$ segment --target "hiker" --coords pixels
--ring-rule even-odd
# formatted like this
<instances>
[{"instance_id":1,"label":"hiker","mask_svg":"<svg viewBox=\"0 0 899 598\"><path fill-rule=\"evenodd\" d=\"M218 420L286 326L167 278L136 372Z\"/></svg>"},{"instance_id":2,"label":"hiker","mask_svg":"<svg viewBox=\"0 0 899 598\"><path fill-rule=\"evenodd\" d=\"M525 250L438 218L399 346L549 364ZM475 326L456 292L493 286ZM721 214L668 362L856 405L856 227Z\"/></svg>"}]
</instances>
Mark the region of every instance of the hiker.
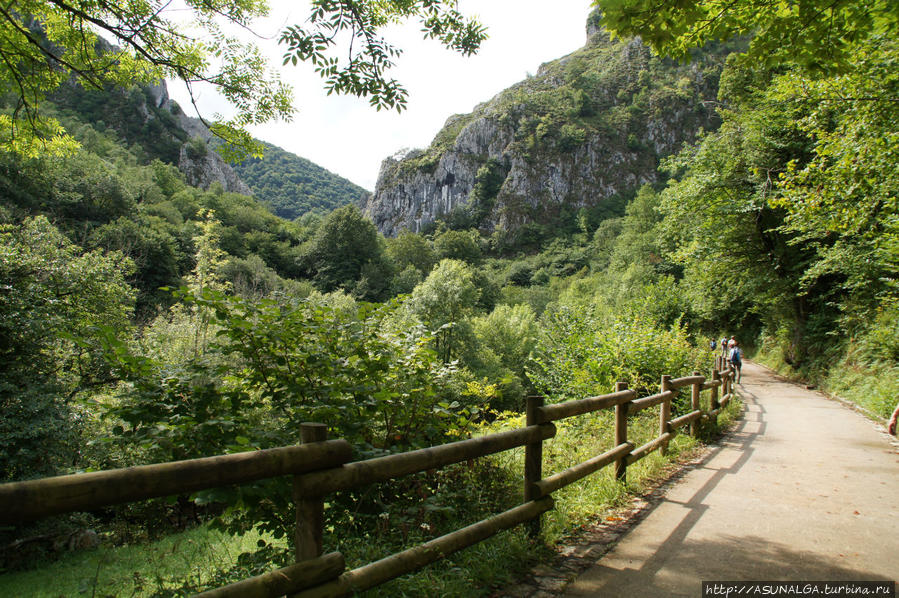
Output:
<instances>
[{"instance_id":1,"label":"hiker","mask_svg":"<svg viewBox=\"0 0 899 598\"><path fill-rule=\"evenodd\" d=\"M892 435L897 435L897 420L899 420L899 403L895 408L888 423L888 433Z\"/></svg>"},{"instance_id":2,"label":"hiker","mask_svg":"<svg viewBox=\"0 0 899 598\"><path fill-rule=\"evenodd\" d=\"M730 364L734 367L736 373L735 376L735 382L740 383L741 378L742 356L742 352L736 340L732 336L731 340L732 344L729 355Z\"/></svg>"},{"instance_id":3,"label":"hiker","mask_svg":"<svg viewBox=\"0 0 899 598\"><path fill-rule=\"evenodd\" d=\"M715 339L711 339L710 342L710 349L713 353L714 352L717 346L717 342Z\"/></svg>"},{"instance_id":4,"label":"hiker","mask_svg":"<svg viewBox=\"0 0 899 598\"><path fill-rule=\"evenodd\" d=\"M722 357L727 357L728 343L728 341L726 337L722 337L721 341L720 341L722 353Z\"/></svg>"},{"instance_id":5,"label":"hiker","mask_svg":"<svg viewBox=\"0 0 899 598\"><path fill-rule=\"evenodd\" d=\"M731 336L728 342L728 346L727 347L729 353L735 346L736 346L737 342L734 336Z\"/></svg>"}]
</instances>

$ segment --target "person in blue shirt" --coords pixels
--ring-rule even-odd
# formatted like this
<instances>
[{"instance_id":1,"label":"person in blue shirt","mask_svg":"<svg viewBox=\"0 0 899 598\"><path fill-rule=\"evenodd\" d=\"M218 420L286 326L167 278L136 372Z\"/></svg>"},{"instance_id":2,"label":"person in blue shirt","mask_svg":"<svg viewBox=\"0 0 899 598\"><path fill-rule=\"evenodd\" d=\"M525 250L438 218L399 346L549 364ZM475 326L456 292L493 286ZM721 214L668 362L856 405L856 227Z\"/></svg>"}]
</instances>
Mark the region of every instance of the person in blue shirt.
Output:
<instances>
[{"instance_id":1,"label":"person in blue shirt","mask_svg":"<svg viewBox=\"0 0 899 598\"><path fill-rule=\"evenodd\" d=\"M736 374L735 377L735 382L739 383L741 379L742 356L742 352L737 341L732 338L733 343L728 356L730 362L735 369Z\"/></svg>"}]
</instances>

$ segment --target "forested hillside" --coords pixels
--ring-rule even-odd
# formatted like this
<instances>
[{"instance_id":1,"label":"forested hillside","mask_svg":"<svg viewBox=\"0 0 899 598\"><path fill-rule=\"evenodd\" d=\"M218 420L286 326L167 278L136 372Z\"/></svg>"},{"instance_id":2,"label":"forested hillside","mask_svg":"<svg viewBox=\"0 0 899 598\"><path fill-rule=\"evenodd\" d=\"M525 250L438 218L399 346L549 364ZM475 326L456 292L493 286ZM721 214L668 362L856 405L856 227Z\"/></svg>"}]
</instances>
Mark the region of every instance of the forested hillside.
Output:
<instances>
[{"instance_id":1,"label":"forested hillside","mask_svg":"<svg viewBox=\"0 0 899 598\"><path fill-rule=\"evenodd\" d=\"M312 174L313 181L290 177L297 160L274 149L237 167L257 194L272 193L271 206L295 220L279 218L255 198L213 184L199 189L170 161L179 143L175 114L144 86L90 93L45 108L81 146L58 152L28 152L9 141L0 159L0 482L296 444L299 423L317 420L353 445L356 457L385 455L520 425L525 395L542 394L551 403L608 392L620 381L641 392L656 388L661 374L682 375L710 367L709 339L734 334L767 362L849 396L877 415L888 415L899 391L899 169L897 38L862 19L839 56L820 51L819 61L765 58L757 48L778 46L753 26L719 31L696 49L692 37L672 39L664 18L688 20L696 15L660 14L660 34L610 7L604 21L624 35L640 34L658 50L692 57L687 66L655 55L636 38L614 40L598 29L586 49L557 62L464 117L451 119L430 148L386 165L369 210L388 237L354 204L360 189ZM110 546L144 541L197 526L213 525L231 540L255 538L226 563L172 577L124 575L112 594L185 595L292 562L294 508L289 478L0 529L5 570L33 567L56 555L52 539L89 526ZM351 564L369 561L520 501L520 486L508 462L478 462L334 497L326 511L327 546L339 544ZM392 595L485 595L541 549L511 534L472 557L463 574L454 560L438 575L399 581ZM611 479L560 493L548 540L559 537L640 483L629 478L629 488ZM545 457L563 470L567 457L611 441L611 415L560 426L567 435ZM450 199L438 210L406 200L404 184ZM204 139L189 139L177 150L198 164L208 149ZM657 431L658 416L646 414L636 425ZM147 107L128 121L127 98ZM675 417L690 407L683 393L673 404ZM97 589L94 568L84 586ZM834 22L854 23L852 10Z\"/></svg>"},{"instance_id":2,"label":"forested hillside","mask_svg":"<svg viewBox=\"0 0 899 598\"><path fill-rule=\"evenodd\" d=\"M179 105L170 99L164 82L150 86L134 85L128 88L109 86L103 90L82 87L73 83L62 87L51 96L55 106L63 116L87 123L98 132L107 133L128 148L138 162L146 163L154 159L179 167L188 183L205 189L216 181L227 190L254 196L280 217L293 220L313 211L321 213L359 200L368 192L349 181L307 160L270 144L262 144L263 157L250 157L229 166L215 154L214 148L221 144L202 122L185 114Z\"/></svg>"},{"instance_id":3,"label":"forested hillside","mask_svg":"<svg viewBox=\"0 0 899 598\"><path fill-rule=\"evenodd\" d=\"M273 145L265 143L263 158L249 158L233 166L240 177L249 187L254 195L268 205L276 215L291 220L295 219L309 212L326 212L350 203L358 203L368 194L366 190L302 158Z\"/></svg>"}]
</instances>

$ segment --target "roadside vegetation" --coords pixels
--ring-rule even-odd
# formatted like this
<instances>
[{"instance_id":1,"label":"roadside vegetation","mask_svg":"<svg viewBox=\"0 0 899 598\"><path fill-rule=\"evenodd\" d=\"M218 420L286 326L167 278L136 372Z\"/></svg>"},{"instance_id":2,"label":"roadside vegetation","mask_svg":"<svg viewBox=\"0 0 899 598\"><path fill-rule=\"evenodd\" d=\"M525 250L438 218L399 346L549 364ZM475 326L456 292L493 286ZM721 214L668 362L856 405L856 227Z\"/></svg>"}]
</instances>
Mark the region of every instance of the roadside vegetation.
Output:
<instances>
[{"instance_id":1,"label":"roadside vegetation","mask_svg":"<svg viewBox=\"0 0 899 598\"><path fill-rule=\"evenodd\" d=\"M9 151L0 154L0 482L296 444L298 423L318 420L352 443L357 459L389 454L519 425L526 395L540 393L551 403L610 391L618 380L641 392L654 390L662 374L681 376L711 366L710 339L733 333L765 362L855 400L878 416L888 416L899 393L898 180L896 43L883 2L873 2L875 19L852 30L852 47L831 64L762 60L753 50L729 56L720 74L717 111L722 123L663 163L664 183L640 186L605 207L566 215L564 228L536 221L508 234L486 229L481 216L502 175L496 164L485 164L472 191L471 213L455 212L423 234L404 233L386 240L354 205L284 221L251 197L189 186L174 165L162 159L172 148L142 149L118 131L47 106L44 111L81 144L61 157ZM291 562L293 518L290 481L279 479L0 528L0 594L29 595L181 595L239 579ZM326 549L339 547L353 567L521 502L521 454L514 453L328 498ZM380 595L468 595L507 582L547 549L514 531L374 593ZM545 542L552 543L625 495L606 472L559 493L557 510L546 516ZM599 416L564 423L545 453L548 472L610 448L611 421ZM652 482L667 465L654 456L628 472L632 491ZM656 428L651 414L635 418L635 440ZM533 126L552 137L556 115ZM578 130L559 128L567 144L578 145ZM691 440L679 437L672 454L693 449ZM97 551L69 552L65 548L93 544ZM835 22L850 26L856 13L848 12ZM675 417L687 407L676 400Z\"/></svg>"},{"instance_id":2,"label":"roadside vegetation","mask_svg":"<svg viewBox=\"0 0 899 598\"><path fill-rule=\"evenodd\" d=\"M99 548L70 552L26 570L6 573L0 579L0 589L5 595L42 597L73 596L181 596L264 572L272 567L271 559L283 555L288 548L288 540L254 530L239 534L227 534L206 523L186 531L170 533L156 540L144 539L116 547L105 541ZM672 443L665 459L656 453L629 467L627 486L614 480L609 468L555 493L556 508L543 517L544 532L541 543L530 539L524 529L513 529L422 570L365 593L369 596L423 595L436 593L446 597L487 596L551 554L553 545L564 540L581 526L614 515L615 508L626 503L629 493L639 493L666 478L673 464L692 456L699 447L693 438L680 434ZM411 485L419 495L423 487L432 492L423 511L395 511L388 522L383 513L368 523L351 524L352 533L335 528L326 539L326 550L340 549L351 566L365 564L444 532L459 528L519 501L523 451L496 455L470 466L458 466L438 476L420 477ZM561 426L557 437L546 444L545 465L548 472L559 470L608 449L610 435L595 433L612 425L601 416L591 421ZM521 416L508 413L480 427L477 433L487 433L524 425ZM657 414L651 413L631 428L639 442L657 434ZM742 410L738 401L730 403L720 416L718 430L726 430Z\"/></svg>"}]
</instances>

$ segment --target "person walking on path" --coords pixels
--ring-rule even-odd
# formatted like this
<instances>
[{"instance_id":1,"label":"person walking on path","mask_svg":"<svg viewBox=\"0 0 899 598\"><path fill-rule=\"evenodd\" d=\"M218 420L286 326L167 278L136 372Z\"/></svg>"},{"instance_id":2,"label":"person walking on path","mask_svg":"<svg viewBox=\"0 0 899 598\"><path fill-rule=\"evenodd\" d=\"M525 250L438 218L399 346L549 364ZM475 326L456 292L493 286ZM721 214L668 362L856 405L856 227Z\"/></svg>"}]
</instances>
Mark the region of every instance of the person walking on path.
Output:
<instances>
[{"instance_id":1,"label":"person walking on path","mask_svg":"<svg viewBox=\"0 0 899 598\"><path fill-rule=\"evenodd\" d=\"M888 433L892 435L897 435L897 421L899 421L899 403L895 408L888 423Z\"/></svg>"},{"instance_id":2,"label":"person walking on path","mask_svg":"<svg viewBox=\"0 0 899 598\"><path fill-rule=\"evenodd\" d=\"M732 343L728 358L736 373L735 378L735 383L740 383L741 378L742 360L742 352L737 341L732 337L730 342Z\"/></svg>"}]
</instances>

